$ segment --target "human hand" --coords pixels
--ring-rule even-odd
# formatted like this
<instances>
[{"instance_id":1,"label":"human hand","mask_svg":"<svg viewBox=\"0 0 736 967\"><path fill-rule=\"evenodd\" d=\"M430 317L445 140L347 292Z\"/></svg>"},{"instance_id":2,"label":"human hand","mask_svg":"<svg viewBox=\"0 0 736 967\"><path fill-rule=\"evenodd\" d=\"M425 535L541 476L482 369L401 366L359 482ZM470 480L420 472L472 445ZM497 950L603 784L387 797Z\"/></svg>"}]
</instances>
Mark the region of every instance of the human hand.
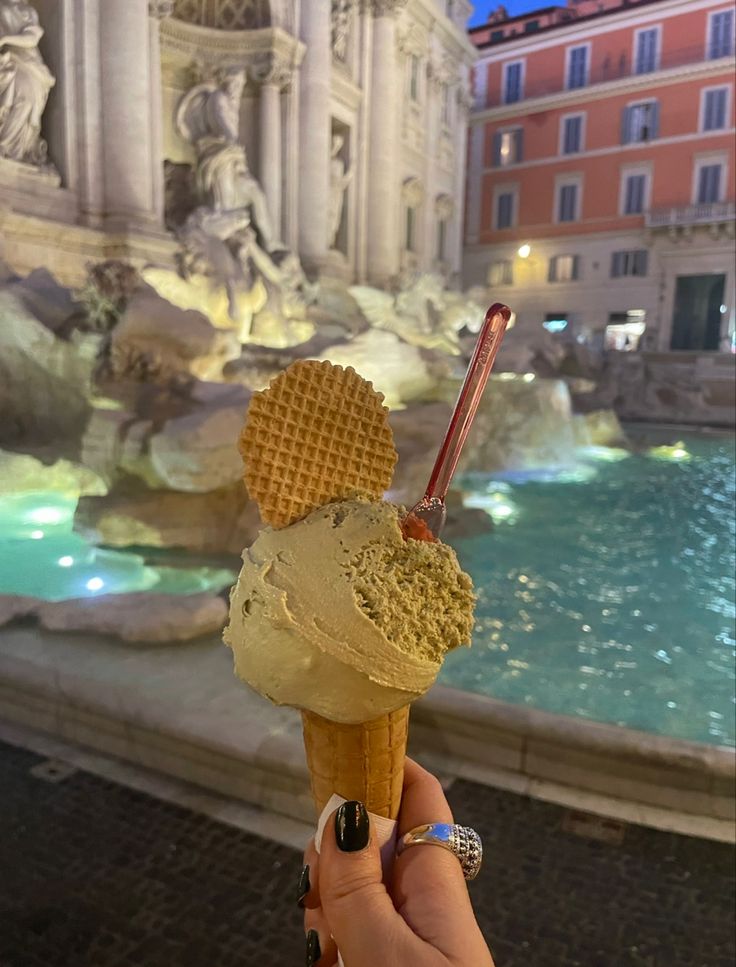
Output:
<instances>
[{"instance_id":1,"label":"human hand","mask_svg":"<svg viewBox=\"0 0 736 967\"><path fill-rule=\"evenodd\" d=\"M395 858L388 885L383 884L379 850L368 822L369 817L361 803L347 803L326 823L319 856L312 841L304 854L309 876L300 881L307 893L300 898L305 910L308 967L335 967L338 947L346 967L481 967L493 967L492 958L476 921L459 861L450 852L438 847L411 847ZM452 814L438 779L407 757L401 806L397 827L398 839L415 827L427 823L453 823Z\"/></svg>"}]
</instances>

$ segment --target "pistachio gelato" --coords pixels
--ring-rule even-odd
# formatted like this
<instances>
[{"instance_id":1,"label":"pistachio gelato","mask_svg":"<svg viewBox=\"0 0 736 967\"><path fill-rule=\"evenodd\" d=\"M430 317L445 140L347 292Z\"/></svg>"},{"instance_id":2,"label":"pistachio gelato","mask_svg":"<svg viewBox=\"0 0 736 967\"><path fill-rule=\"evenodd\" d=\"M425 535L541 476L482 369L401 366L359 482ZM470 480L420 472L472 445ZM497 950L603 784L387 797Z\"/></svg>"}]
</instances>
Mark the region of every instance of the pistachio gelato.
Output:
<instances>
[{"instance_id":1,"label":"pistachio gelato","mask_svg":"<svg viewBox=\"0 0 736 967\"><path fill-rule=\"evenodd\" d=\"M398 508L388 503L356 499L327 504L300 521L282 529L265 528L243 555L243 566L230 600L230 619L224 638L233 651L237 675L274 703L309 710L335 722L362 723L394 711L425 693L434 681L447 651L470 642L474 599L471 580L460 568L453 550L442 543L403 539Z\"/></svg>"}]
</instances>

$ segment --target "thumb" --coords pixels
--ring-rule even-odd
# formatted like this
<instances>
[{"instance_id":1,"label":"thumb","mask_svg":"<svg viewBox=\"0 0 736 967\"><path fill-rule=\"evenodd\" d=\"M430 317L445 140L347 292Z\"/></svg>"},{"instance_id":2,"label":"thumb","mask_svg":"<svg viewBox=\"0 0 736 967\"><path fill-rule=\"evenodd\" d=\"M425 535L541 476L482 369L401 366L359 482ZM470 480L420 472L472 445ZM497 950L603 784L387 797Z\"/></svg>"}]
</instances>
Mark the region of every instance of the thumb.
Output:
<instances>
[{"instance_id":1,"label":"thumb","mask_svg":"<svg viewBox=\"0 0 736 967\"><path fill-rule=\"evenodd\" d=\"M384 967L410 963L409 950L417 940L395 909L383 882L379 848L371 827L369 814L361 802L351 801L342 804L325 826L319 859L319 889L322 908L346 967L371 967L380 962Z\"/></svg>"}]
</instances>

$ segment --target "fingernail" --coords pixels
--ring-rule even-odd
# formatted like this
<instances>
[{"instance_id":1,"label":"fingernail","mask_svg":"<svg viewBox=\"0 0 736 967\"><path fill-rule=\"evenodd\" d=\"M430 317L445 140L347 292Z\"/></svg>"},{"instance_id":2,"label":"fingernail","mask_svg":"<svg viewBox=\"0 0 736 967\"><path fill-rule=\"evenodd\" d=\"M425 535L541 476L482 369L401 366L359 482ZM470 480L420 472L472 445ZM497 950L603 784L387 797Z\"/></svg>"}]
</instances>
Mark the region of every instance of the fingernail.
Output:
<instances>
[{"instance_id":1,"label":"fingernail","mask_svg":"<svg viewBox=\"0 0 736 967\"><path fill-rule=\"evenodd\" d=\"M321 958L321 950L319 940L319 936L316 930L310 929L307 934L306 941L306 967L312 967Z\"/></svg>"},{"instance_id":2,"label":"fingernail","mask_svg":"<svg viewBox=\"0 0 736 967\"><path fill-rule=\"evenodd\" d=\"M336 814L335 822L336 842L341 851L348 852L360 851L368 845L370 831L368 814L363 804L356 801L348 801L340 806Z\"/></svg>"},{"instance_id":3,"label":"fingernail","mask_svg":"<svg viewBox=\"0 0 736 967\"><path fill-rule=\"evenodd\" d=\"M311 888L309 873L309 865L305 865L302 870L299 878L297 890L297 903L299 907L303 907L303 902Z\"/></svg>"}]
</instances>

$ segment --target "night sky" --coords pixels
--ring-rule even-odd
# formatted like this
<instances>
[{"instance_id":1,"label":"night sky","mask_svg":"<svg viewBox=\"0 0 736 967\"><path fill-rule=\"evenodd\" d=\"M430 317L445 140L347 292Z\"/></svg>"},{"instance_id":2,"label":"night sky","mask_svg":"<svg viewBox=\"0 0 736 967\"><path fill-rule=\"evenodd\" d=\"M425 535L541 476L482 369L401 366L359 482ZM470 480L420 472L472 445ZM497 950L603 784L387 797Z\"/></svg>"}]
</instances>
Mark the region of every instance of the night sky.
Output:
<instances>
[{"instance_id":1,"label":"night sky","mask_svg":"<svg viewBox=\"0 0 736 967\"><path fill-rule=\"evenodd\" d=\"M482 24L486 21L490 12L502 2L511 16L524 13L547 6L552 5L556 2L564 6L564 0L504 0L473 0L475 9L469 21L470 26Z\"/></svg>"}]
</instances>

